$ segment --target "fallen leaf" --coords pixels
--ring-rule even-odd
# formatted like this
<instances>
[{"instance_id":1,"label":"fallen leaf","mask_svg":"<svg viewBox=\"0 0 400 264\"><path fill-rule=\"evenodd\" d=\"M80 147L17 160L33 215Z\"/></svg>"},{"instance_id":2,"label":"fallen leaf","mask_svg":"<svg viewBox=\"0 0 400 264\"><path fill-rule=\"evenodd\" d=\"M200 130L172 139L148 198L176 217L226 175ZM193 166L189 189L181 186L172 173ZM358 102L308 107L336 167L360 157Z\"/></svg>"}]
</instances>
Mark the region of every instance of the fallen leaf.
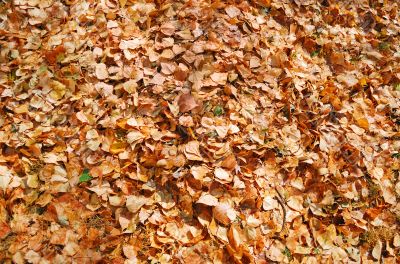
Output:
<instances>
[{"instance_id":1,"label":"fallen leaf","mask_svg":"<svg viewBox=\"0 0 400 264\"><path fill-rule=\"evenodd\" d=\"M108 78L109 76L107 69L107 66L103 63L98 63L100 64L96 64L96 68L95 70L96 76L99 80L103 80Z\"/></svg>"},{"instance_id":2,"label":"fallen leaf","mask_svg":"<svg viewBox=\"0 0 400 264\"><path fill-rule=\"evenodd\" d=\"M218 84L223 85L225 85L227 81L228 75L228 73L224 73L216 72L210 75L211 80L212 80Z\"/></svg>"},{"instance_id":3,"label":"fallen leaf","mask_svg":"<svg viewBox=\"0 0 400 264\"><path fill-rule=\"evenodd\" d=\"M335 225L331 224L323 232L319 232L316 238L316 239L321 247L326 250L331 249L334 247L334 244L333 244L336 238L336 230Z\"/></svg>"},{"instance_id":4,"label":"fallen leaf","mask_svg":"<svg viewBox=\"0 0 400 264\"><path fill-rule=\"evenodd\" d=\"M132 131L128 133L126 137L127 137L127 141L130 145L131 144L135 142L139 141L145 138L145 137L141 132L137 131ZM132 122L129 123L132 124Z\"/></svg>"},{"instance_id":5,"label":"fallen leaf","mask_svg":"<svg viewBox=\"0 0 400 264\"><path fill-rule=\"evenodd\" d=\"M223 160L222 164L221 162L221 167L222 167L228 170L232 170L236 167L237 163L235 156L232 154L228 156Z\"/></svg>"},{"instance_id":6,"label":"fallen leaf","mask_svg":"<svg viewBox=\"0 0 400 264\"><path fill-rule=\"evenodd\" d=\"M191 94L182 94L179 98L178 103L179 107L179 111L184 113L192 110L198 106L197 102Z\"/></svg>"},{"instance_id":7,"label":"fallen leaf","mask_svg":"<svg viewBox=\"0 0 400 264\"><path fill-rule=\"evenodd\" d=\"M91 180L92 178L89 173L89 170L87 169L85 169L82 173L80 177L79 176L79 181L80 183L85 182L87 182Z\"/></svg>"},{"instance_id":8,"label":"fallen leaf","mask_svg":"<svg viewBox=\"0 0 400 264\"><path fill-rule=\"evenodd\" d=\"M225 11L229 17L233 18L238 16L239 15L241 14L240 9L239 9L235 6L229 6L225 8Z\"/></svg>"},{"instance_id":9,"label":"fallen leaf","mask_svg":"<svg viewBox=\"0 0 400 264\"><path fill-rule=\"evenodd\" d=\"M191 141L187 143L184 148L184 153L187 159L189 160L202 161L203 159L199 149L200 146L198 141Z\"/></svg>"},{"instance_id":10,"label":"fallen leaf","mask_svg":"<svg viewBox=\"0 0 400 264\"><path fill-rule=\"evenodd\" d=\"M206 193L204 194L198 199L197 203L204 204L210 206L214 206L218 205L218 199L215 197L209 194Z\"/></svg>"},{"instance_id":11,"label":"fallen leaf","mask_svg":"<svg viewBox=\"0 0 400 264\"><path fill-rule=\"evenodd\" d=\"M160 31L164 34L168 36L172 36L174 33L176 29L173 23L170 22L166 22L168 23L164 23L160 28Z\"/></svg>"},{"instance_id":12,"label":"fallen leaf","mask_svg":"<svg viewBox=\"0 0 400 264\"><path fill-rule=\"evenodd\" d=\"M12 231L10 227L4 222L0 222L0 239L2 240L6 238Z\"/></svg>"},{"instance_id":13,"label":"fallen leaf","mask_svg":"<svg viewBox=\"0 0 400 264\"><path fill-rule=\"evenodd\" d=\"M378 239L373 249L372 250L372 255L375 259L379 261L381 258L382 251L383 245L381 241L381 240Z\"/></svg>"},{"instance_id":14,"label":"fallen leaf","mask_svg":"<svg viewBox=\"0 0 400 264\"><path fill-rule=\"evenodd\" d=\"M235 211L229 204L225 203L220 203L213 208L213 215L216 220L221 223L225 225L227 225L234 221L235 220L237 215Z\"/></svg>"},{"instance_id":15,"label":"fallen leaf","mask_svg":"<svg viewBox=\"0 0 400 264\"><path fill-rule=\"evenodd\" d=\"M214 172L215 177L221 180L229 180L231 177L229 173L225 170L221 168L216 168Z\"/></svg>"},{"instance_id":16,"label":"fallen leaf","mask_svg":"<svg viewBox=\"0 0 400 264\"><path fill-rule=\"evenodd\" d=\"M140 210L141 207L145 205L149 202L149 198L148 198L144 196L138 196L130 195L126 197L126 206L129 211L133 213L134 213Z\"/></svg>"}]
</instances>

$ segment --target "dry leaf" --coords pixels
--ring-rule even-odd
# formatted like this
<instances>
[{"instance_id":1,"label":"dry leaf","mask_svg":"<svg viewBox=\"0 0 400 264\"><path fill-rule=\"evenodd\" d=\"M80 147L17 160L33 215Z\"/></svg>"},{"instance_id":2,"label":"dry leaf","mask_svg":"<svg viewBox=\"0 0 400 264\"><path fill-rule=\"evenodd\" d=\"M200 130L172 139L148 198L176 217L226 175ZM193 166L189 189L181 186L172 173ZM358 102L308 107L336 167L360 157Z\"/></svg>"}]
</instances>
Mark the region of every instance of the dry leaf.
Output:
<instances>
[{"instance_id":1,"label":"dry leaf","mask_svg":"<svg viewBox=\"0 0 400 264\"><path fill-rule=\"evenodd\" d=\"M399 49L400 23L396 1L330 1L305 0L285 1L138 1L116 0L92 1L14 0L0 3L0 263L67 263L71 262L160 263L319 263L380 262L395 263L400 253L399 225L398 221L400 186L398 179L400 142L398 138L400 82ZM278 187L285 196L279 199L274 190ZM48 247L57 253L48 254Z\"/></svg>"},{"instance_id":2,"label":"dry leaf","mask_svg":"<svg viewBox=\"0 0 400 264\"><path fill-rule=\"evenodd\" d=\"M227 180L231 179L231 175L225 170L221 168L216 168L214 172L215 177L221 180L227 181Z\"/></svg>"},{"instance_id":3,"label":"dry leaf","mask_svg":"<svg viewBox=\"0 0 400 264\"><path fill-rule=\"evenodd\" d=\"M194 166L190 168L190 171L194 178L198 180L203 180L203 179L210 171L210 169L204 165L200 166Z\"/></svg>"},{"instance_id":4,"label":"dry leaf","mask_svg":"<svg viewBox=\"0 0 400 264\"><path fill-rule=\"evenodd\" d=\"M174 33L176 29L173 23L170 22L166 22L168 23L164 23L160 28L160 31L164 34L168 36L172 36Z\"/></svg>"},{"instance_id":5,"label":"dry leaf","mask_svg":"<svg viewBox=\"0 0 400 264\"><path fill-rule=\"evenodd\" d=\"M213 215L216 220L221 223L225 225L227 225L234 221L235 220L237 215L236 214L235 210L228 204L226 203L220 203L214 207L213 210Z\"/></svg>"},{"instance_id":6,"label":"dry leaf","mask_svg":"<svg viewBox=\"0 0 400 264\"><path fill-rule=\"evenodd\" d=\"M210 206L215 206L219 204L218 201L218 199L211 195L206 193L205 193L198 199L197 203L204 204Z\"/></svg>"},{"instance_id":7,"label":"dry leaf","mask_svg":"<svg viewBox=\"0 0 400 264\"><path fill-rule=\"evenodd\" d=\"M228 73L222 73L216 72L210 75L211 80L212 80L218 84L223 85L225 85L227 81L228 75Z\"/></svg>"},{"instance_id":8,"label":"dry leaf","mask_svg":"<svg viewBox=\"0 0 400 264\"><path fill-rule=\"evenodd\" d=\"M240 13L240 9L236 8L238 7L233 6L229 6L225 8L225 11L229 17L233 18L239 15L240 15L241 11Z\"/></svg>"},{"instance_id":9,"label":"dry leaf","mask_svg":"<svg viewBox=\"0 0 400 264\"><path fill-rule=\"evenodd\" d=\"M228 156L223 160L223 162L221 163L221 167L222 167L228 170L233 170L236 166L237 164L235 156L232 154Z\"/></svg>"},{"instance_id":10,"label":"dry leaf","mask_svg":"<svg viewBox=\"0 0 400 264\"><path fill-rule=\"evenodd\" d=\"M141 207L145 205L149 202L149 198L147 198L143 196L135 196L131 195L126 197L126 206L129 211L134 213L140 210Z\"/></svg>"},{"instance_id":11,"label":"dry leaf","mask_svg":"<svg viewBox=\"0 0 400 264\"><path fill-rule=\"evenodd\" d=\"M200 146L198 141L191 141L187 143L184 148L184 153L187 159L189 160L202 161L203 159L199 149Z\"/></svg>"},{"instance_id":12,"label":"dry leaf","mask_svg":"<svg viewBox=\"0 0 400 264\"><path fill-rule=\"evenodd\" d=\"M126 137L127 137L127 141L130 145L131 144L135 142L139 141L145 138L145 137L141 132L137 131L132 131L128 133ZM131 122L133 121L130 121L130 125L136 125Z\"/></svg>"},{"instance_id":13,"label":"dry leaf","mask_svg":"<svg viewBox=\"0 0 400 264\"><path fill-rule=\"evenodd\" d=\"M373 249L372 250L372 255L376 260L380 261L382 252L383 245L381 241L381 240L378 239Z\"/></svg>"},{"instance_id":14,"label":"dry leaf","mask_svg":"<svg viewBox=\"0 0 400 264\"><path fill-rule=\"evenodd\" d=\"M326 231L320 232L318 233L316 239L321 247L326 250L331 249L334 247L334 244L333 244L336 238L336 230L335 225L331 224L324 230Z\"/></svg>"},{"instance_id":15,"label":"dry leaf","mask_svg":"<svg viewBox=\"0 0 400 264\"><path fill-rule=\"evenodd\" d=\"M96 64L96 68L95 70L96 76L99 80L103 80L108 78L109 76L107 69L107 66L103 63L98 63L100 64Z\"/></svg>"},{"instance_id":16,"label":"dry leaf","mask_svg":"<svg viewBox=\"0 0 400 264\"><path fill-rule=\"evenodd\" d=\"M182 94L179 98L178 103L179 107L179 111L184 113L192 110L198 106L198 105L194 98L191 94Z\"/></svg>"}]
</instances>

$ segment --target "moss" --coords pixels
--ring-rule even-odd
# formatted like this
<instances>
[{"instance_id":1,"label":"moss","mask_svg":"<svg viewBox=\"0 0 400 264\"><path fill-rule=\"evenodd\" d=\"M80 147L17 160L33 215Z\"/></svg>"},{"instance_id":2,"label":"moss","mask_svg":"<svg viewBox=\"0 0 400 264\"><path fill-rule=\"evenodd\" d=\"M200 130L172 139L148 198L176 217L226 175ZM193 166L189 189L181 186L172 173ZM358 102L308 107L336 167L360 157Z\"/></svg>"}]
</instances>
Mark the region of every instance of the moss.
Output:
<instances>
[{"instance_id":1,"label":"moss","mask_svg":"<svg viewBox=\"0 0 400 264\"><path fill-rule=\"evenodd\" d=\"M285 249L282 251L283 255L284 255L290 260L294 259L293 258L293 257L290 251L286 246Z\"/></svg>"},{"instance_id":2,"label":"moss","mask_svg":"<svg viewBox=\"0 0 400 264\"><path fill-rule=\"evenodd\" d=\"M385 227L374 227L367 231L365 232L360 235L360 244L365 245L369 248L373 248L376 244L378 240L385 241L391 241L396 233L396 231L392 229Z\"/></svg>"}]
</instances>

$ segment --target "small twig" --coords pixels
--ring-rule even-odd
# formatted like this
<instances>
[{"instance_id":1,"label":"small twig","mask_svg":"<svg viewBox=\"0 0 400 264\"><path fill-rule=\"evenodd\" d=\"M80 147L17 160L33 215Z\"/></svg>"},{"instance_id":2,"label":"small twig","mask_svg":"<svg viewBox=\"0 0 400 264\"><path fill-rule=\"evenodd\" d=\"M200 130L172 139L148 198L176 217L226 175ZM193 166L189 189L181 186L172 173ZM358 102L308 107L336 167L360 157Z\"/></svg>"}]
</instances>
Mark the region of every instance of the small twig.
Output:
<instances>
[{"instance_id":1,"label":"small twig","mask_svg":"<svg viewBox=\"0 0 400 264\"><path fill-rule=\"evenodd\" d=\"M281 229L276 236L277 237L282 233L285 227L286 221L286 210L284 202L283 202L284 200L282 196L276 187L275 188L275 189L278 195L278 197L275 196L274 198L276 199L281 206L283 211L283 216L282 225Z\"/></svg>"}]
</instances>

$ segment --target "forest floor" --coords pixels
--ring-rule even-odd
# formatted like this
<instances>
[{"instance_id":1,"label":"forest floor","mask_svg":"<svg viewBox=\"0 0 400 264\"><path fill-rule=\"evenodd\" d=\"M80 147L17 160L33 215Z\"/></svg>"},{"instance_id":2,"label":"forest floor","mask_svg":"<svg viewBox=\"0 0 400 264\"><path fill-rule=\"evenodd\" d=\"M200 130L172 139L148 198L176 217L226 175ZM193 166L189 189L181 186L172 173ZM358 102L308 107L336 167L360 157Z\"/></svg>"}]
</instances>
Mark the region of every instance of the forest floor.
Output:
<instances>
[{"instance_id":1,"label":"forest floor","mask_svg":"<svg viewBox=\"0 0 400 264\"><path fill-rule=\"evenodd\" d=\"M399 178L400 136L400 2L385 0L272 0L237 1L173 0L138 1L128 0L0 0L0 263L162 263L400 263L400 182Z\"/></svg>"}]
</instances>

